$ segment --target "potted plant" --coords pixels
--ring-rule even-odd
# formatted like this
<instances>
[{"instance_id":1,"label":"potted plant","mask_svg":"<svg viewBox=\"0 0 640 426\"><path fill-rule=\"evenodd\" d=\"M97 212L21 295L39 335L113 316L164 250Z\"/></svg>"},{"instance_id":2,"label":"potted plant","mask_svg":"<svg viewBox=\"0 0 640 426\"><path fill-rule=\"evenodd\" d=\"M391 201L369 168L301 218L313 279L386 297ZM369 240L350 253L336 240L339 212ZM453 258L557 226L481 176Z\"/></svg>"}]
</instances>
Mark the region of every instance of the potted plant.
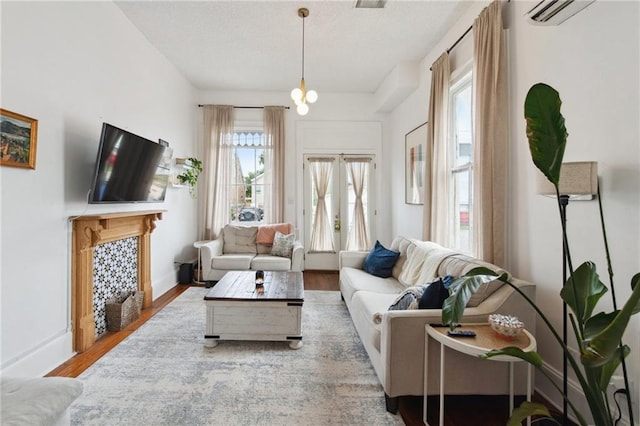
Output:
<instances>
[{"instance_id":1,"label":"potted plant","mask_svg":"<svg viewBox=\"0 0 640 426\"><path fill-rule=\"evenodd\" d=\"M185 164L184 171L176 176L176 177L180 183L189 186L189 192L194 199L196 196L196 190L195 190L198 178L203 169L201 161L194 157L190 157L186 159Z\"/></svg>"},{"instance_id":2,"label":"potted plant","mask_svg":"<svg viewBox=\"0 0 640 426\"><path fill-rule=\"evenodd\" d=\"M500 276L487 268L476 268L453 282L450 287L452 293L443 305L442 322L453 326L458 323L470 296L484 283L498 278L519 293L533 307L561 347L585 395L594 423L599 426L612 426L614 421L607 395L607 388L614 373L630 352L630 348L622 343L622 337L632 315L640 312L640 272L631 277L631 294L621 309L616 309L615 291L612 292L614 311L593 313L598 301L609 290L600 280L594 263L587 261L574 270L571 259L566 229L563 223L562 234L567 256L569 276L560 293L562 299L570 309L569 320L579 346L580 359L575 358L547 318L537 305L509 281L506 273ZM558 200L560 200L558 188L561 167L567 136L564 119L560 112L561 101L558 92L546 84L538 83L529 90L525 103L525 118L527 122L527 135L533 161L536 166L555 187ZM525 352L513 346L499 350L493 350L482 356L486 358L501 355L508 355L519 358L535 366L560 392L580 424L587 425L584 417L542 367L542 359L537 352ZM508 425L519 425L521 421L532 415L550 416L546 406L536 403L525 402L514 411ZM629 382L624 368L625 384L629 413L633 424L633 416L630 395ZM607 260L610 279L613 275L607 250ZM608 247L603 223L602 229L606 247Z\"/></svg>"}]
</instances>

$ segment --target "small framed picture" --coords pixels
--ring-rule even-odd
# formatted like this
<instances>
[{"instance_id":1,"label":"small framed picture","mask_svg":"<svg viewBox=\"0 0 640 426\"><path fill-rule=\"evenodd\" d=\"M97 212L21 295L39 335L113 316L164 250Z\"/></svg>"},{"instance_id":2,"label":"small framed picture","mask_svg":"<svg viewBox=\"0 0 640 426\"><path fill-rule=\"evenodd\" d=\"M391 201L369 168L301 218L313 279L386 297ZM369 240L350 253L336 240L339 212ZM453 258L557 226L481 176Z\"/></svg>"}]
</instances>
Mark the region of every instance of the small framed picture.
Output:
<instances>
[{"instance_id":1,"label":"small framed picture","mask_svg":"<svg viewBox=\"0 0 640 426\"><path fill-rule=\"evenodd\" d=\"M405 135L405 203L420 205L424 204L424 195L427 178L425 175L425 169L427 158L427 123L425 122Z\"/></svg>"},{"instance_id":2,"label":"small framed picture","mask_svg":"<svg viewBox=\"0 0 640 426\"><path fill-rule=\"evenodd\" d=\"M37 133L37 128L38 120L3 109L0 109L0 165L5 166L35 169Z\"/></svg>"}]
</instances>

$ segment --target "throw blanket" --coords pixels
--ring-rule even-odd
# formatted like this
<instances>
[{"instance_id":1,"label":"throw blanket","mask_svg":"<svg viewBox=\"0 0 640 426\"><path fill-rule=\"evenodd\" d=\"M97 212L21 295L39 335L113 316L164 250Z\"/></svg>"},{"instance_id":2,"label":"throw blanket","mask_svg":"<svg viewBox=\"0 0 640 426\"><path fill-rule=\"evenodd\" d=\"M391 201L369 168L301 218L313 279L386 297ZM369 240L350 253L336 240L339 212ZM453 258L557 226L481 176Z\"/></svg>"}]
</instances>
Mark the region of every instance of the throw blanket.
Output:
<instances>
[{"instance_id":1,"label":"throw blanket","mask_svg":"<svg viewBox=\"0 0 640 426\"><path fill-rule=\"evenodd\" d=\"M259 225L257 234L256 239L256 243L271 246L273 245L273 242L276 231L278 231L285 235L290 234L291 230L291 224L287 223L280 223L276 224L264 225Z\"/></svg>"},{"instance_id":2,"label":"throw blanket","mask_svg":"<svg viewBox=\"0 0 640 426\"><path fill-rule=\"evenodd\" d=\"M402 283L407 286L413 286L419 284L428 283L434 281L438 276L437 272L440 264L446 257L457 254L457 252L443 248L441 246L427 242L412 240L413 244L408 247L407 252L407 260L398 279Z\"/></svg>"}]
</instances>

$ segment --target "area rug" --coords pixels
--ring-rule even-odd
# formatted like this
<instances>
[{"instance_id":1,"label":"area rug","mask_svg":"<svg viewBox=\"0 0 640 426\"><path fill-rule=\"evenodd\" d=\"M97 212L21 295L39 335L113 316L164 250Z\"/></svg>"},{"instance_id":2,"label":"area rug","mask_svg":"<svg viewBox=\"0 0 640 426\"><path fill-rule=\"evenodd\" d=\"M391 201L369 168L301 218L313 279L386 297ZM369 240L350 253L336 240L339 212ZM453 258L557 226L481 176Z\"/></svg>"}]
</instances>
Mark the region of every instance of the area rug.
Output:
<instances>
[{"instance_id":1,"label":"area rug","mask_svg":"<svg viewBox=\"0 0 640 426\"><path fill-rule=\"evenodd\" d=\"M327 291L306 291L303 309L303 347L298 350L290 349L287 342L250 342L224 341L212 349L204 347L205 309L203 298L208 289L191 287L78 377L84 384L84 394L71 405L71 425L378 425L403 425L401 417L385 411L384 394L339 293Z\"/></svg>"}]
</instances>

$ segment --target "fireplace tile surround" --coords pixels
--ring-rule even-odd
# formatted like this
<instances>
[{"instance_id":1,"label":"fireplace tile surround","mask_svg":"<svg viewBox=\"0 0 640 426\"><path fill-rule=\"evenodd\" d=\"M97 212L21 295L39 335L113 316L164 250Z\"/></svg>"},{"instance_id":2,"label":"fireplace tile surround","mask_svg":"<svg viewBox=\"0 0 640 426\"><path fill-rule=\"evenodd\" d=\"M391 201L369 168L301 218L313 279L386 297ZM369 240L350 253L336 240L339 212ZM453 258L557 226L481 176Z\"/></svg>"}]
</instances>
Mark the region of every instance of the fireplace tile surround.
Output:
<instances>
[{"instance_id":1,"label":"fireplace tile surround","mask_svg":"<svg viewBox=\"0 0 640 426\"><path fill-rule=\"evenodd\" d=\"M96 268L94 264L95 251L97 246L117 241L132 239L137 240L136 275L137 289L145 291L144 296L143 309L151 306L153 299L150 275L150 235L155 228L155 221L162 218L163 211L139 211L81 216L71 218L73 223L72 252L72 318L74 350L82 353L95 343L97 330L94 309L94 276ZM98 248L98 252L104 248Z\"/></svg>"}]
</instances>

